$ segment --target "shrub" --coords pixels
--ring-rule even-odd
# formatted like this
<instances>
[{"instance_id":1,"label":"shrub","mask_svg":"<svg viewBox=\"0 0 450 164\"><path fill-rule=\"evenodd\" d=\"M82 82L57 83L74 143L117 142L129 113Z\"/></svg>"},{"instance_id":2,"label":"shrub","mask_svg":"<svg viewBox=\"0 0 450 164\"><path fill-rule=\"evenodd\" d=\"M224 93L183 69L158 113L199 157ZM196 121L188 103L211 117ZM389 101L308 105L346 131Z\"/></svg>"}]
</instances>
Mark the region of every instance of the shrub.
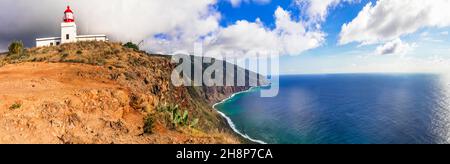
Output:
<instances>
[{"instance_id":1,"label":"shrub","mask_svg":"<svg viewBox=\"0 0 450 164\"><path fill-rule=\"evenodd\" d=\"M140 66L141 64L141 60L138 58L131 57L130 59L129 57L129 61L131 65L137 67L135 66Z\"/></svg>"},{"instance_id":2,"label":"shrub","mask_svg":"<svg viewBox=\"0 0 450 164\"><path fill-rule=\"evenodd\" d=\"M9 109L12 110L13 110L21 108L22 105L18 103L14 103L16 104L11 105Z\"/></svg>"},{"instance_id":3,"label":"shrub","mask_svg":"<svg viewBox=\"0 0 450 164\"><path fill-rule=\"evenodd\" d=\"M8 49L9 51L7 57L8 60L20 60L25 59L29 57L29 54L25 51L23 43L20 41L14 41L9 45ZM13 61L12 63L14 63Z\"/></svg>"},{"instance_id":4,"label":"shrub","mask_svg":"<svg viewBox=\"0 0 450 164\"><path fill-rule=\"evenodd\" d=\"M139 51L139 49L138 45L135 44L131 42L127 42L127 43L123 45L124 47L132 49L136 51Z\"/></svg>"},{"instance_id":5,"label":"shrub","mask_svg":"<svg viewBox=\"0 0 450 164\"><path fill-rule=\"evenodd\" d=\"M62 54L61 58L64 59L68 57L70 55L66 53L65 53L63 54Z\"/></svg>"},{"instance_id":6,"label":"shrub","mask_svg":"<svg viewBox=\"0 0 450 164\"><path fill-rule=\"evenodd\" d=\"M144 129L143 127L144 133L149 134L153 133L154 121L154 119L152 115L150 114L148 114L146 118L144 120Z\"/></svg>"},{"instance_id":7,"label":"shrub","mask_svg":"<svg viewBox=\"0 0 450 164\"><path fill-rule=\"evenodd\" d=\"M101 66L105 65L106 61L107 60L103 57L105 56L99 55L91 54L93 55L88 56L87 59L88 64L96 65Z\"/></svg>"},{"instance_id":8,"label":"shrub","mask_svg":"<svg viewBox=\"0 0 450 164\"><path fill-rule=\"evenodd\" d=\"M80 50L76 51L77 56L78 55L82 55L80 54L84 53Z\"/></svg>"},{"instance_id":9,"label":"shrub","mask_svg":"<svg viewBox=\"0 0 450 164\"><path fill-rule=\"evenodd\" d=\"M22 41L14 41L9 45L8 49L9 51L9 55L14 55L14 54L18 55L22 54L24 50L24 46Z\"/></svg>"}]
</instances>

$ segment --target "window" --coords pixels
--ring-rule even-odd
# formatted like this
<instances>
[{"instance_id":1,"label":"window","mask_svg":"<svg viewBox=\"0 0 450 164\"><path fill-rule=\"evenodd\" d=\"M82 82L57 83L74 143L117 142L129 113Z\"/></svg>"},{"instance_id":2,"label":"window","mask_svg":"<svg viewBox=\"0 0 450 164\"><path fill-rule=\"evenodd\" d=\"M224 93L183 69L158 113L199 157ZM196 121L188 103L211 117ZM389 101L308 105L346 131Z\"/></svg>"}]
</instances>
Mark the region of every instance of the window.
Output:
<instances>
[{"instance_id":1,"label":"window","mask_svg":"<svg viewBox=\"0 0 450 164\"><path fill-rule=\"evenodd\" d=\"M69 19L73 19L73 14L71 13L66 13L66 18Z\"/></svg>"},{"instance_id":2,"label":"window","mask_svg":"<svg viewBox=\"0 0 450 164\"><path fill-rule=\"evenodd\" d=\"M50 47L51 46L55 45L52 43L54 42L50 43Z\"/></svg>"},{"instance_id":3,"label":"window","mask_svg":"<svg viewBox=\"0 0 450 164\"><path fill-rule=\"evenodd\" d=\"M66 39L69 40L70 38L69 39L69 34L66 34Z\"/></svg>"},{"instance_id":4,"label":"window","mask_svg":"<svg viewBox=\"0 0 450 164\"><path fill-rule=\"evenodd\" d=\"M56 45L60 45L60 42L56 42Z\"/></svg>"}]
</instances>

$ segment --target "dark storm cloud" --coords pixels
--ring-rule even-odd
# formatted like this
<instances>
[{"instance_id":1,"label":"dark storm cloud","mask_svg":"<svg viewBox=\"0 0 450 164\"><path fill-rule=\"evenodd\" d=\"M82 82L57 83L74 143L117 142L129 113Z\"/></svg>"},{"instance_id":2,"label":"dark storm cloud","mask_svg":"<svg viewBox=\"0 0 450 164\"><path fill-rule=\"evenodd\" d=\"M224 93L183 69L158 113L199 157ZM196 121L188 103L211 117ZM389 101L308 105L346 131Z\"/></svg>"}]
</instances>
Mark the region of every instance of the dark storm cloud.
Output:
<instances>
[{"instance_id":1,"label":"dark storm cloud","mask_svg":"<svg viewBox=\"0 0 450 164\"><path fill-rule=\"evenodd\" d=\"M34 46L36 37L51 37L58 36L63 13L67 5L70 4L74 10L79 33L84 34L107 34L112 40L119 41L133 41L137 42L141 40L151 38L157 34L164 33L168 35L189 40L195 40L199 37L208 33L218 28L218 20L220 16L216 11L211 9L211 5L215 4L216 0L197 0L193 1L177 0L153 0L149 1L135 0L78 0L74 1L54 0L0 0L0 50L6 49L7 44L14 40L23 40L28 47ZM206 28L200 28L206 26Z\"/></svg>"}]
</instances>

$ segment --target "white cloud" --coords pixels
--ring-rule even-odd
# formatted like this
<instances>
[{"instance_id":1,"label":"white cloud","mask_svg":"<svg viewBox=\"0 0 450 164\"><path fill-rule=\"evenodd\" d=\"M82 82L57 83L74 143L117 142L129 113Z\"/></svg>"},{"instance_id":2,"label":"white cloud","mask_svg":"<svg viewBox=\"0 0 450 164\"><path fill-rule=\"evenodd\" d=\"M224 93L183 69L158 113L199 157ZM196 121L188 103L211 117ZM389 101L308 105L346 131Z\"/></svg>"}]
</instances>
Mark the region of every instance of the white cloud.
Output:
<instances>
[{"instance_id":1,"label":"white cloud","mask_svg":"<svg viewBox=\"0 0 450 164\"><path fill-rule=\"evenodd\" d=\"M401 40L400 39L396 39L386 43L376 48L376 54L379 55L404 55L410 51L416 46L415 44L411 44L405 43Z\"/></svg>"},{"instance_id":2,"label":"white cloud","mask_svg":"<svg viewBox=\"0 0 450 164\"><path fill-rule=\"evenodd\" d=\"M183 51L192 52L195 43L204 41L206 51L219 52L233 51L243 53L254 50L261 51L278 51L282 54L298 55L307 50L318 47L324 42L325 34L315 27L309 28L304 21L299 21L288 12L280 7L274 13L276 27L269 28L259 21L242 20L225 27L220 26L221 13L216 9L218 0L195 0L191 1L181 0L153 0L149 1L135 0L117 0L113 1L107 0L79 0L68 2L74 11L80 34L107 34L112 41L132 41L137 43L143 40L142 48L152 52L171 53L177 51ZM18 39L23 40L30 46L34 46L34 39L38 37L45 37L58 36L62 13L65 9L67 2L59 0L43 0L39 1L19 0L1 0L0 5L0 47L4 48L12 40ZM252 2L263 3L271 2L269 0L253 0ZM231 2L233 3L251 2L244 0Z\"/></svg>"},{"instance_id":3,"label":"white cloud","mask_svg":"<svg viewBox=\"0 0 450 164\"><path fill-rule=\"evenodd\" d=\"M330 9L335 7L342 2L358 2L361 0L295 0L295 3L301 7L301 9L305 10L309 18L313 21L324 21L326 18Z\"/></svg>"},{"instance_id":4,"label":"white cloud","mask_svg":"<svg viewBox=\"0 0 450 164\"><path fill-rule=\"evenodd\" d=\"M370 2L362 9L355 19L350 22L343 25L340 35L339 44L347 44L352 42L356 42L364 44L371 44L389 41L417 31L422 28L429 27L438 27L438 28L450 26L450 9L450 0L429 0L425 1L421 0L379 0L374 4Z\"/></svg>"},{"instance_id":5,"label":"white cloud","mask_svg":"<svg viewBox=\"0 0 450 164\"><path fill-rule=\"evenodd\" d=\"M237 23L229 26L222 29L215 35L206 39L207 40L206 45L208 53L215 53L234 52L235 55L241 55L253 50L254 51L261 51L278 50L279 44L277 41L278 38L276 34L268 29L265 28L261 23L257 22L250 22L243 20L235 22Z\"/></svg>"},{"instance_id":6,"label":"white cloud","mask_svg":"<svg viewBox=\"0 0 450 164\"><path fill-rule=\"evenodd\" d=\"M279 35L281 44L283 45L281 49L283 53L285 53L293 55L298 54L304 51L315 48L319 47L325 39L325 34L319 31L313 29L307 30L304 22L300 21L295 21L291 19L291 14L279 7L275 13L276 22L276 26L275 32Z\"/></svg>"},{"instance_id":7,"label":"white cloud","mask_svg":"<svg viewBox=\"0 0 450 164\"><path fill-rule=\"evenodd\" d=\"M440 34L445 36L449 35L449 32L447 31L443 31L445 32L441 32Z\"/></svg>"},{"instance_id":8,"label":"white cloud","mask_svg":"<svg viewBox=\"0 0 450 164\"><path fill-rule=\"evenodd\" d=\"M240 6L240 4L244 2L247 3L251 2L259 4L266 4L271 2L271 0L226 0L228 1L233 5L231 6L236 7Z\"/></svg>"},{"instance_id":9,"label":"white cloud","mask_svg":"<svg viewBox=\"0 0 450 164\"><path fill-rule=\"evenodd\" d=\"M216 4L216 0L197 0L193 1L177 0L153 0L149 1L135 0L78 0L69 2L73 10L74 10L80 33L107 33L113 40L120 41L133 41L138 42L146 38L150 38L157 34L163 33L181 44L187 42L191 42L218 29L219 25L220 14L212 6ZM59 36L59 23L61 22L62 14L68 2L60 0L42 0L38 1L20 0L1 0L0 5L0 42L8 42L14 39L19 39L27 41L28 45L33 45L34 38L39 37Z\"/></svg>"},{"instance_id":10,"label":"white cloud","mask_svg":"<svg viewBox=\"0 0 450 164\"><path fill-rule=\"evenodd\" d=\"M257 20L256 22L249 22L244 20L236 22L236 23L228 27L223 28L215 35L209 38L206 46L208 51L211 53L225 53L233 52L233 54L238 55L252 51L277 51L282 54L297 55L307 50L319 47L323 43L325 35L321 31L309 30L305 27L304 22L292 20L291 13L279 7L275 12L276 27L273 29L266 28L262 23Z\"/></svg>"}]
</instances>

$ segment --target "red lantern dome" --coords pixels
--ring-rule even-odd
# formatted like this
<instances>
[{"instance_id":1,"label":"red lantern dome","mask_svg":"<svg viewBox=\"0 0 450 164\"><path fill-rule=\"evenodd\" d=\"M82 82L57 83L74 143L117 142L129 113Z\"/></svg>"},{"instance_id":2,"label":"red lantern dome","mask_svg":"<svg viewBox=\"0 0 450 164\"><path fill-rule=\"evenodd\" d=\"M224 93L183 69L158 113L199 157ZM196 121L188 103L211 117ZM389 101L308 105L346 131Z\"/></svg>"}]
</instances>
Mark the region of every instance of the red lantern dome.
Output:
<instances>
[{"instance_id":1,"label":"red lantern dome","mask_svg":"<svg viewBox=\"0 0 450 164\"><path fill-rule=\"evenodd\" d=\"M68 23L71 22L75 22L73 11L70 9L70 6L67 6L67 8L64 13L64 19L63 17L64 22Z\"/></svg>"}]
</instances>

